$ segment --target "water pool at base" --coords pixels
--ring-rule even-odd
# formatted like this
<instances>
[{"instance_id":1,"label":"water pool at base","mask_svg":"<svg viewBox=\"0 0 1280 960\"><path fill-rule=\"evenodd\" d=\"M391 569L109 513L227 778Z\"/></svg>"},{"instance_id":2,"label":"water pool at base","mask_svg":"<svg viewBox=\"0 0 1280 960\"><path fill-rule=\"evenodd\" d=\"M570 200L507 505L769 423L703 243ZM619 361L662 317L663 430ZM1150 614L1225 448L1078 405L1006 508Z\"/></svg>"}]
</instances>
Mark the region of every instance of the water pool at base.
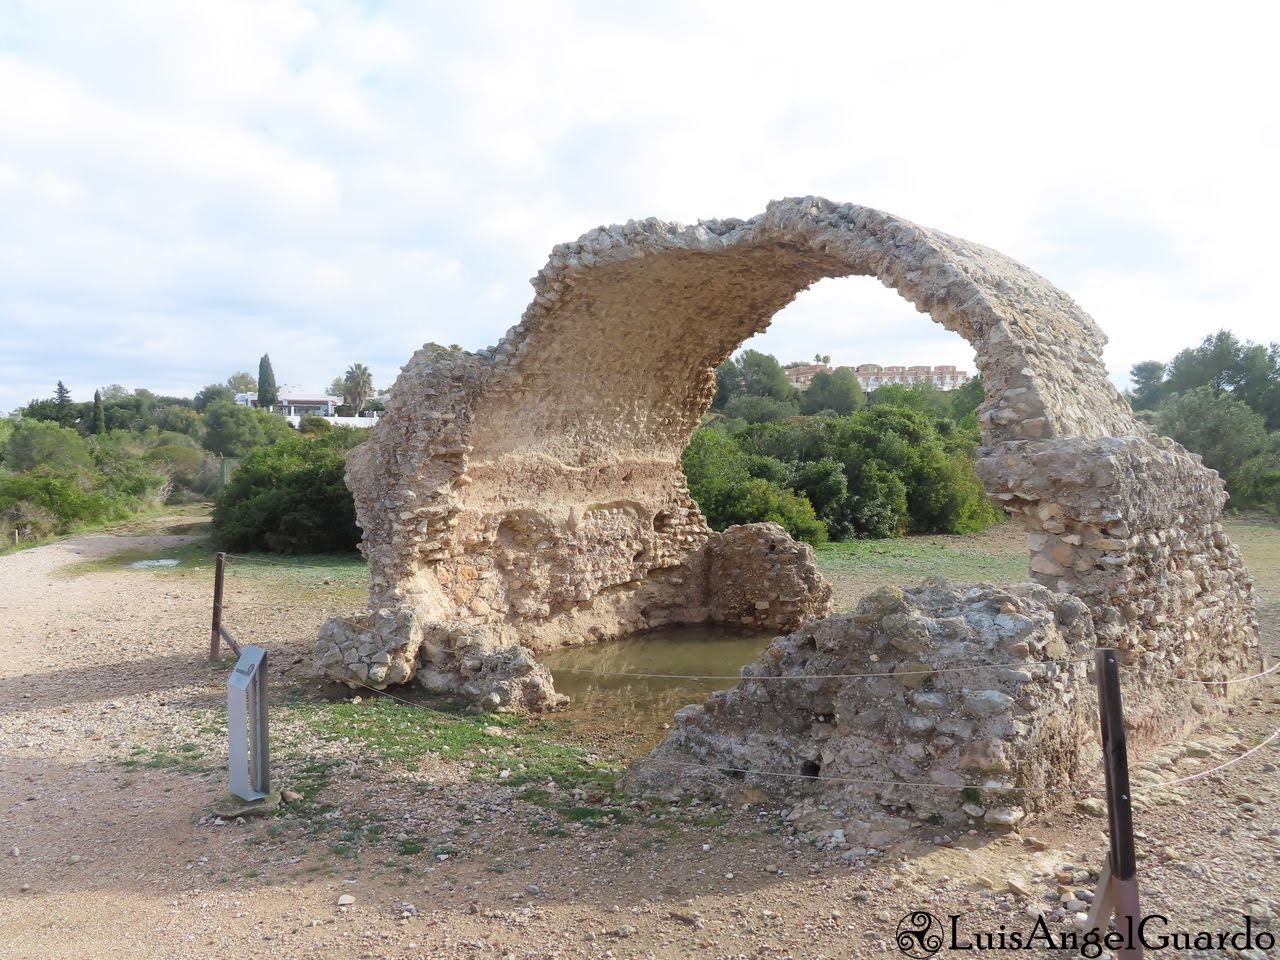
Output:
<instances>
[{"instance_id":1,"label":"water pool at base","mask_svg":"<svg viewBox=\"0 0 1280 960\"><path fill-rule=\"evenodd\" d=\"M670 628L580 647L563 648L538 657L552 671L556 690L571 697L571 704L562 716L574 723L577 731L588 736L618 737L645 750L660 741L676 710L690 703L702 703L711 692L733 686L741 667L753 661L777 634L742 631L715 625L698 625ZM637 673L727 677L732 679L699 680L596 675Z\"/></svg>"}]
</instances>

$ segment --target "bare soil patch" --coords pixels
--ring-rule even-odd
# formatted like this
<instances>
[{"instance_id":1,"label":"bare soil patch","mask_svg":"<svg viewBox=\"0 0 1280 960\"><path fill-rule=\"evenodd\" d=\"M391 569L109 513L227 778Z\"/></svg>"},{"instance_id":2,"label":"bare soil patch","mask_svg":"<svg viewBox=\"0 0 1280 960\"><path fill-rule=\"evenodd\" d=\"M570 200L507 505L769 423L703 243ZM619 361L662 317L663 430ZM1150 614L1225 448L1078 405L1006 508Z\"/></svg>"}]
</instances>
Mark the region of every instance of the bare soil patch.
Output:
<instances>
[{"instance_id":1,"label":"bare soil patch","mask_svg":"<svg viewBox=\"0 0 1280 960\"><path fill-rule=\"evenodd\" d=\"M0 557L0 955L25 958L168 957L846 957L897 955L893 932L910 909L962 914L965 929L1028 928L1034 906L1051 916L1063 896L1056 876L1065 865L1096 872L1105 851L1104 821L1071 805L1006 835L941 836L927 823L882 855L845 857L839 845L819 850L773 807L748 804L736 809L639 803L613 790L625 742L592 745L555 717L539 722L457 715L445 705L318 687L304 673L314 631L325 618L363 605L362 570L355 560L303 569L232 563L226 619L233 632L270 650L276 778L294 796L279 817L218 824L207 811L225 789L225 665L206 662L212 568L191 536L142 530L137 535L84 537ZM1180 928L1239 926L1247 909L1274 931L1280 885L1279 750L1270 747L1226 771L1178 787L1149 790L1138 816L1144 904ZM1022 548L1018 532L999 528L978 538L914 538L885 553L837 551L823 558L843 602L878 584L966 567L1006 571ZM1132 759L1163 781L1230 759L1280 726L1280 683L1253 686L1195 735L1194 749ZM1268 657L1280 653L1280 528L1254 522L1231 529L1258 579ZM130 556L176 554L184 559L174 570L132 570L110 560L127 549Z\"/></svg>"}]
</instances>

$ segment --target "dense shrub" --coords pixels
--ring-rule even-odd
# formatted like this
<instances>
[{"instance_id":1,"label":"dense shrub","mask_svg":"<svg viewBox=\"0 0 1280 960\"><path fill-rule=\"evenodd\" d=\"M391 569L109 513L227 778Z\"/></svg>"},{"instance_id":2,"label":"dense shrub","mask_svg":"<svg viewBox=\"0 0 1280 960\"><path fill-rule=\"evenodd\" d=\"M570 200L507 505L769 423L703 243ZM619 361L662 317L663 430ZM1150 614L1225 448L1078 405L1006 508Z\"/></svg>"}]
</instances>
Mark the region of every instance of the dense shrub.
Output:
<instances>
[{"instance_id":1,"label":"dense shrub","mask_svg":"<svg viewBox=\"0 0 1280 960\"><path fill-rule=\"evenodd\" d=\"M733 497L725 505L720 517L723 526L770 521L780 524L796 539L815 544L826 542L828 538L826 526L817 517L812 506L806 498L766 480L753 478L735 489Z\"/></svg>"},{"instance_id":2,"label":"dense shrub","mask_svg":"<svg viewBox=\"0 0 1280 960\"><path fill-rule=\"evenodd\" d=\"M750 395L742 395L732 399L724 406L724 415L731 420L736 419L752 424L772 422L796 415L799 411L798 404L790 400L782 401L769 397Z\"/></svg>"},{"instance_id":3,"label":"dense shrub","mask_svg":"<svg viewBox=\"0 0 1280 960\"><path fill-rule=\"evenodd\" d=\"M736 421L697 430L685 455L684 464L691 491L714 528L769 512L788 518L783 524L795 535L817 541L823 537L808 524L806 511L811 511L833 539L895 536L907 532L965 533L983 529L1000 518L973 472L972 459L978 431L969 408L962 423L937 419L918 409L879 404L848 416L798 417L751 425ZM764 482L780 493L765 509L763 488L746 486L749 481ZM918 392L922 402L933 398L926 390ZM791 494L794 504L779 495Z\"/></svg>"},{"instance_id":4,"label":"dense shrub","mask_svg":"<svg viewBox=\"0 0 1280 960\"><path fill-rule=\"evenodd\" d=\"M56 471L75 471L92 467L92 458L88 447L76 430L53 422L23 419L16 424L6 446L4 463L9 469L19 472L41 467Z\"/></svg>"},{"instance_id":5,"label":"dense shrub","mask_svg":"<svg viewBox=\"0 0 1280 960\"><path fill-rule=\"evenodd\" d=\"M1233 478L1234 490L1233 499L1237 506L1256 508L1280 516L1280 432L1271 433L1267 449L1243 463Z\"/></svg>"},{"instance_id":6,"label":"dense shrub","mask_svg":"<svg viewBox=\"0 0 1280 960\"><path fill-rule=\"evenodd\" d=\"M332 424L322 416L308 414L301 417L298 428L301 433L308 434L324 434L332 431Z\"/></svg>"},{"instance_id":7,"label":"dense shrub","mask_svg":"<svg viewBox=\"0 0 1280 960\"><path fill-rule=\"evenodd\" d=\"M192 446L173 444L163 444L148 451L145 456L146 460L168 470L175 483L189 489L204 465L206 458L200 450Z\"/></svg>"},{"instance_id":8,"label":"dense shrub","mask_svg":"<svg viewBox=\"0 0 1280 960\"><path fill-rule=\"evenodd\" d=\"M683 456L683 463L691 495L698 502L711 527L721 530L733 524L768 521L779 522L793 537L813 543L825 542L828 533L803 493L797 493L783 485L790 475L787 465L767 456L746 454L732 437L723 429L702 429L695 433Z\"/></svg>"},{"instance_id":9,"label":"dense shrub","mask_svg":"<svg viewBox=\"0 0 1280 960\"><path fill-rule=\"evenodd\" d=\"M83 478L73 475L61 475L41 470L24 474L0 475L0 516L10 523L17 523L23 516L43 518L41 524L48 528L30 532L23 536L47 536L56 533L64 533L77 526L98 524L127 517L131 511L127 498L114 494L109 488L93 489Z\"/></svg>"},{"instance_id":10,"label":"dense shrub","mask_svg":"<svg viewBox=\"0 0 1280 960\"><path fill-rule=\"evenodd\" d=\"M205 448L217 454L228 457L243 457L258 448L284 439L293 435L293 430L282 416L264 411L242 406L230 401L218 400L209 404L204 415L205 436L204 441Z\"/></svg>"},{"instance_id":11,"label":"dense shrub","mask_svg":"<svg viewBox=\"0 0 1280 960\"><path fill-rule=\"evenodd\" d=\"M221 545L230 550L262 550L286 553L311 553L352 550L360 540L353 500L343 480L345 466L344 451L362 439L354 429L336 429L324 437L312 439L293 433L269 446L258 449L244 459L217 500L213 515L214 534Z\"/></svg>"}]
</instances>

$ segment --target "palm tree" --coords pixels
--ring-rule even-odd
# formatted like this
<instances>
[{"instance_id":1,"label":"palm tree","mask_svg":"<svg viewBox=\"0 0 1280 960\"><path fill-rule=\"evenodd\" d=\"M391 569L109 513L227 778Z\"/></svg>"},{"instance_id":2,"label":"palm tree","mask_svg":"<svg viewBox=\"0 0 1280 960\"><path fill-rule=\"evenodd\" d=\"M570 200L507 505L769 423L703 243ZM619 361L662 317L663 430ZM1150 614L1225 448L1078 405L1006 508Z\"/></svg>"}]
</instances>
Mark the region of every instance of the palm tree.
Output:
<instances>
[{"instance_id":1,"label":"palm tree","mask_svg":"<svg viewBox=\"0 0 1280 960\"><path fill-rule=\"evenodd\" d=\"M365 365L358 363L348 368L344 377L344 399L353 406L356 416L360 415L369 398L374 392L372 377L371 373Z\"/></svg>"}]
</instances>

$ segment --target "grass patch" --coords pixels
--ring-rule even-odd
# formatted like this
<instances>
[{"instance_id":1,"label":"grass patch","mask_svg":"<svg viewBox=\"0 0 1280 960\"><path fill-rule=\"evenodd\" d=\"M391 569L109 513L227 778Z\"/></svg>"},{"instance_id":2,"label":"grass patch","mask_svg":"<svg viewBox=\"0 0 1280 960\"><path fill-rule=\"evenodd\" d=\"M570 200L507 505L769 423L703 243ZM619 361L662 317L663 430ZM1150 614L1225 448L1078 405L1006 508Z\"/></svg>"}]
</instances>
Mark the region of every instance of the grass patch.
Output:
<instances>
[{"instance_id":1,"label":"grass patch","mask_svg":"<svg viewBox=\"0 0 1280 960\"><path fill-rule=\"evenodd\" d=\"M980 538L968 542L960 538L941 539L927 535L885 540L859 540L825 544L816 548L818 564L824 573L880 576L895 582L915 582L936 575L963 582L989 581L1004 583L1025 581L1028 577L1026 547Z\"/></svg>"},{"instance_id":2,"label":"grass patch","mask_svg":"<svg viewBox=\"0 0 1280 960\"><path fill-rule=\"evenodd\" d=\"M627 814L609 804L618 798L616 770L578 744L560 742L552 736L560 729L553 723L534 723L524 718L503 714L460 714L425 706L411 705L382 696L359 702L309 703L295 705L291 710L315 736L328 741L350 741L390 762L411 764L429 755L468 764L472 781L506 784L516 789L523 800L558 814L565 821L600 826L627 822ZM499 737L485 731L495 727L503 731Z\"/></svg>"},{"instance_id":3,"label":"grass patch","mask_svg":"<svg viewBox=\"0 0 1280 960\"><path fill-rule=\"evenodd\" d=\"M120 762L123 767L130 770L147 769L172 769L182 773L194 775L210 773L219 767L205 762L203 749L200 745L188 743L175 748L167 747L136 747Z\"/></svg>"}]
</instances>

